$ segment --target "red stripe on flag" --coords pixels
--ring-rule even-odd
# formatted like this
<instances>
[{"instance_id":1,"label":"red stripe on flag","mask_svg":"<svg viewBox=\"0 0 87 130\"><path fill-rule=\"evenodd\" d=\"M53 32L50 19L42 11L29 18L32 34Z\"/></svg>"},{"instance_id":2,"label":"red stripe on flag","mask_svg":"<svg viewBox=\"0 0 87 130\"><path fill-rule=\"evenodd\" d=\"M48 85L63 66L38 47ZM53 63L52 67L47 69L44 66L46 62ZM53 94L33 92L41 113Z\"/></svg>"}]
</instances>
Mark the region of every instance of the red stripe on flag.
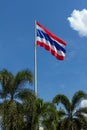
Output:
<instances>
[{"instance_id":1,"label":"red stripe on flag","mask_svg":"<svg viewBox=\"0 0 87 130\"><path fill-rule=\"evenodd\" d=\"M58 53L53 50L52 49L51 47L47 45L42 42L38 41L36 41L36 43L38 46L45 47L43 48L49 51L51 51L49 52L59 60L64 60L64 56L60 55L58 55Z\"/></svg>"},{"instance_id":2,"label":"red stripe on flag","mask_svg":"<svg viewBox=\"0 0 87 130\"><path fill-rule=\"evenodd\" d=\"M52 38L58 42L66 46L66 43L62 40L51 33L45 28L37 22L36 23L37 25L44 30L44 32L50 36Z\"/></svg>"}]
</instances>

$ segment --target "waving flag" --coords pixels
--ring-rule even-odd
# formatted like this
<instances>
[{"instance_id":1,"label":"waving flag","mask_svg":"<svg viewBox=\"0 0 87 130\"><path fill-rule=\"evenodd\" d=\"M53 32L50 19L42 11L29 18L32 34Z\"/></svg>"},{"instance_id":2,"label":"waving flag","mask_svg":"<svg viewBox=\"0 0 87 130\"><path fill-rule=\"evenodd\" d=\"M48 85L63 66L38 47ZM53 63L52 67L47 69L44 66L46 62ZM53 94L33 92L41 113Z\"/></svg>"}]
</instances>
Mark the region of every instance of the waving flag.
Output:
<instances>
[{"instance_id":1,"label":"waving flag","mask_svg":"<svg viewBox=\"0 0 87 130\"><path fill-rule=\"evenodd\" d=\"M59 60L64 60L65 55L66 51L64 48L65 48L66 44L66 43L59 38L54 35L51 33L45 28L37 22L36 23L36 45L40 46L49 51L51 51L49 52Z\"/></svg>"}]
</instances>

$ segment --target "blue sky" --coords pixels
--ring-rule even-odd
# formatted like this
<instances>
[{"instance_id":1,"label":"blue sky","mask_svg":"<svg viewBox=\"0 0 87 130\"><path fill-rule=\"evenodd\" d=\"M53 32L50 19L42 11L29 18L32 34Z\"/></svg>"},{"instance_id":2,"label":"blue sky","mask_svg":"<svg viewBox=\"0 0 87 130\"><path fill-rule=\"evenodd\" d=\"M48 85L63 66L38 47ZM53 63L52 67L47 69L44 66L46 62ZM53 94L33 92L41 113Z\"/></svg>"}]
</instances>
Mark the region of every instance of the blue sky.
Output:
<instances>
[{"instance_id":1,"label":"blue sky","mask_svg":"<svg viewBox=\"0 0 87 130\"><path fill-rule=\"evenodd\" d=\"M2 0L4 1L0 1L0 69L1 71L4 67L10 71L15 74L16 73L21 70L28 68L34 73L34 21L36 20L51 32L63 40L67 43L66 50L66 56L64 61L60 61L58 60L47 51L40 47L37 47L37 68L38 90L38 97L42 98L46 101L51 101L55 95L60 93L64 94L70 98L71 98L76 91L81 90L87 92L87 28L87 1L83 0L73 1L75 0L42 0L44 1L39 0L35 1L36 0ZM34 87L32 86L28 86L33 89Z\"/></svg>"}]
</instances>

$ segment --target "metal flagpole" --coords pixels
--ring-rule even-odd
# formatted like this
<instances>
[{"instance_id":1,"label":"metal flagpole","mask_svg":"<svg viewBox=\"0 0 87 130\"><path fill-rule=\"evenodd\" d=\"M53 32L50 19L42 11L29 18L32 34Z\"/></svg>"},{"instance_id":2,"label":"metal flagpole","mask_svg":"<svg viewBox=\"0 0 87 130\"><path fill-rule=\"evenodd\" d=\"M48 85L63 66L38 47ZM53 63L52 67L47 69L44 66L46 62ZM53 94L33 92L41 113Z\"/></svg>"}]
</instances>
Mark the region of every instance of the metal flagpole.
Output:
<instances>
[{"instance_id":1,"label":"metal flagpole","mask_svg":"<svg viewBox=\"0 0 87 130\"><path fill-rule=\"evenodd\" d=\"M37 95L37 66L36 53L36 19L35 22L35 38L34 51L34 90L36 97Z\"/></svg>"}]
</instances>

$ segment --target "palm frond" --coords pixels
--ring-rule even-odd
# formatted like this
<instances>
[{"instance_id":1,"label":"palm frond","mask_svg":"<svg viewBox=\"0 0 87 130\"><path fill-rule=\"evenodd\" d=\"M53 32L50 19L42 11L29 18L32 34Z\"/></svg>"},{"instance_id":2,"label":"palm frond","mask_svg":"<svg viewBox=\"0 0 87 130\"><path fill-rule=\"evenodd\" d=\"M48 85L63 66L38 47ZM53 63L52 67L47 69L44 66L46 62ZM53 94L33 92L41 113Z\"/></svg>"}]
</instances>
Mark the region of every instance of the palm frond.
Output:
<instances>
[{"instance_id":1,"label":"palm frond","mask_svg":"<svg viewBox=\"0 0 87 130\"><path fill-rule=\"evenodd\" d=\"M87 128L87 117L86 117L83 115L79 114L78 117L79 122L81 126L81 129L86 130Z\"/></svg>"},{"instance_id":2,"label":"palm frond","mask_svg":"<svg viewBox=\"0 0 87 130\"><path fill-rule=\"evenodd\" d=\"M80 114L87 114L87 107L83 108L80 108L77 110L76 111L74 114L76 116L78 116Z\"/></svg>"},{"instance_id":3,"label":"palm frond","mask_svg":"<svg viewBox=\"0 0 87 130\"><path fill-rule=\"evenodd\" d=\"M66 116L66 114L63 110L59 110L58 113L58 117L63 118L61 117Z\"/></svg>"},{"instance_id":4,"label":"palm frond","mask_svg":"<svg viewBox=\"0 0 87 130\"><path fill-rule=\"evenodd\" d=\"M15 76L14 80L13 85L15 88L16 89L20 87L22 87L22 85L24 85L27 81L27 83L32 84L33 80L32 81L33 77L33 76L31 72L32 71L26 70L22 71L19 71Z\"/></svg>"},{"instance_id":5,"label":"palm frond","mask_svg":"<svg viewBox=\"0 0 87 130\"><path fill-rule=\"evenodd\" d=\"M52 120L56 120L58 118L58 114L56 109L53 103L47 102L46 104L45 102L42 108L42 112L41 113L43 117L46 117L51 119Z\"/></svg>"},{"instance_id":6,"label":"palm frond","mask_svg":"<svg viewBox=\"0 0 87 130\"><path fill-rule=\"evenodd\" d=\"M25 81L29 81L27 82L32 83L32 74L30 70L26 69L27 70L19 71L15 76L15 80L19 81L18 80L20 81L18 82Z\"/></svg>"},{"instance_id":7,"label":"palm frond","mask_svg":"<svg viewBox=\"0 0 87 130\"><path fill-rule=\"evenodd\" d=\"M53 103L57 104L58 105L60 103L62 103L67 111L69 112L71 107L71 104L67 97L65 95L59 94L60 95L56 95L53 99Z\"/></svg>"},{"instance_id":8,"label":"palm frond","mask_svg":"<svg viewBox=\"0 0 87 130\"><path fill-rule=\"evenodd\" d=\"M72 123L72 125L73 129L77 130L81 130L81 125L78 118L73 118Z\"/></svg>"},{"instance_id":9,"label":"palm frond","mask_svg":"<svg viewBox=\"0 0 87 130\"><path fill-rule=\"evenodd\" d=\"M61 126L60 130L68 130L71 125L70 120L69 118L63 118L65 119L61 120Z\"/></svg>"},{"instance_id":10,"label":"palm frond","mask_svg":"<svg viewBox=\"0 0 87 130\"><path fill-rule=\"evenodd\" d=\"M82 99L86 99L87 98L87 94L86 93L82 91L79 91L75 93L72 99L72 110L74 110L80 102Z\"/></svg>"},{"instance_id":11,"label":"palm frond","mask_svg":"<svg viewBox=\"0 0 87 130\"><path fill-rule=\"evenodd\" d=\"M35 99L35 95L33 91L30 89L25 89L27 88L24 89L17 94L16 97L17 97L22 100L29 100L31 97L32 99L30 100L34 99Z\"/></svg>"},{"instance_id":12,"label":"palm frond","mask_svg":"<svg viewBox=\"0 0 87 130\"><path fill-rule=\"evenodd\" d=\"M5 69L4 68L1 72L0 70L0 78L1 88L0 92L1 91L6 94L7 93L9 93L9 90L11 86L11 83L14 77L13 74Z\"/></svg>"},{"instance_id":13,"label":"palm frond","mask_svg":"<svg viewBox=\"0 0 87 130\"><path fill-rule=\"evenodd\" d=\"M31 84L32 82L32 73L28 70L23 70L25 71L20 71L15 75L14 76L13 80L12 80L10 85L8 86L10 86L9 89L9 93L12 100L13 100L14 96L18 93L23 89L25 84L27 83Z\"/></svg>"}]
</instances>

